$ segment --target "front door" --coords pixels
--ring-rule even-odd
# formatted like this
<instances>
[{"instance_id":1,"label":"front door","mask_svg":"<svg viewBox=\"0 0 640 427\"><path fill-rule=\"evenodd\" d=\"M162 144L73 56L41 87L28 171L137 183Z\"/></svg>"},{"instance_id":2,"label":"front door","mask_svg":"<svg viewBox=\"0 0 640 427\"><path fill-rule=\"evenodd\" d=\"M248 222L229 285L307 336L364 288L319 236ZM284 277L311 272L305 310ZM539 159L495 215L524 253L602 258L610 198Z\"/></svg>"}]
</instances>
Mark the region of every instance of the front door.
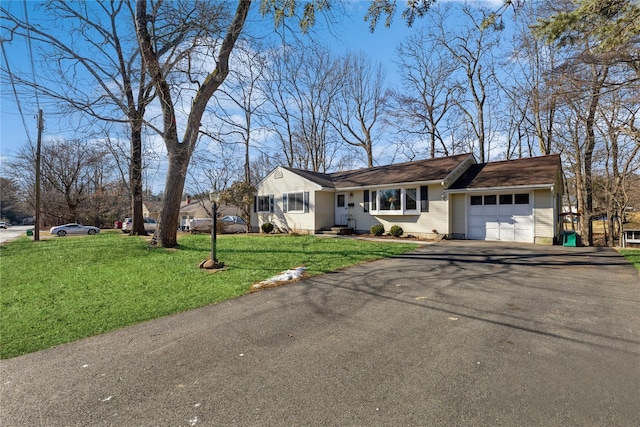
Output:
<instances>
[{"instance_id":1,"label":"front door","mask_svg":"<svg viewBox=\"0 0 640 427\"><path fill-rule=\"evenodd\" d=\"M348 226L348 214L347 193L336 193L335 214L335 225L340 226Z\"/></svg>"}]
</instances>

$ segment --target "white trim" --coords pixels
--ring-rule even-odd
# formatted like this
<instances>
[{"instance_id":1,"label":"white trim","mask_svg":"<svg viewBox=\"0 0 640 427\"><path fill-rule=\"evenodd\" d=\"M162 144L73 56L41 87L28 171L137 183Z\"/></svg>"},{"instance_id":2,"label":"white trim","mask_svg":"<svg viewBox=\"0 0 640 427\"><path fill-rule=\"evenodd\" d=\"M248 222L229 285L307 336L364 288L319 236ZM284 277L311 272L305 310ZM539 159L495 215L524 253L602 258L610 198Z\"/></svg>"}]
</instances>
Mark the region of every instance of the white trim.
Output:
<instances>
[{"instance_id":1,"label":"white trim","mask_svg":"<svg viewBox=\"0 0 640 427\"><path fill-rule=\"evenodd\" d=\"M548 184L541 184L539 185L514 186L496 187L487 187L467 189L442 190L447 194L454 194L477 193L484 193L491 192L496 194L509 192L520 191L518 192L532 191L544 189L548 189L553 191L554 185Z\"/></svg>"},{"instance_id":2,"label":"white trim","mask_svg":"<svg viewBox=\"0 0 640 427\"><path fill-rule=\"evenodd\" d=\"M283 203L283 213L287 214L291 213L292 214L304 214L305 212L304 205L304 195L305 191L303 190L301 191L291 191L284 193L283 192L283 197L286 193L287 198L286 202L286 206L284 206L284 200ZM302 209L298 210L298 209L294 210L290 209L291 197L291 195L298 195L298 194L302 196L302 200L301 201L302 205Z\"/></svg>"},{"instance_id":3,"label":"white trim","mask_svg":"<svg viewBox=\"0 0 640 427\"><path fill-rule=\"evenodd\" d=\"M369 214L375 216L413 216L421 214L420 207L420 185L412 185L410 184L406 186L384 186L371 188L376 192L376 205L377 209L369 209ZM380 191L389 190L387 189L400 190L400 199L398 202L400 209L388 210L384 210L380 209ZM406 203L406 189L416 189L416 209L407 210L405 209ZM370 205L373 200L369 200Z\"/></svg>"},{"instance_id":4,"label":"white trim","mask_svg":"<svg viewBox=\"0 0 640 427\"><path fill-rule=\"evenodd\" d=\"M376 184L363 186L349 187L338 187L326 190L332 190L336 192L350 191L367 190L372 190L394 188L402 188L406 187L411 188L415 186L426 186L440 184L444 183L440 180L432 180L430 181L418 181L403 183L405 182L400 182L388 184Z\"/></svg>"}]
</instances>

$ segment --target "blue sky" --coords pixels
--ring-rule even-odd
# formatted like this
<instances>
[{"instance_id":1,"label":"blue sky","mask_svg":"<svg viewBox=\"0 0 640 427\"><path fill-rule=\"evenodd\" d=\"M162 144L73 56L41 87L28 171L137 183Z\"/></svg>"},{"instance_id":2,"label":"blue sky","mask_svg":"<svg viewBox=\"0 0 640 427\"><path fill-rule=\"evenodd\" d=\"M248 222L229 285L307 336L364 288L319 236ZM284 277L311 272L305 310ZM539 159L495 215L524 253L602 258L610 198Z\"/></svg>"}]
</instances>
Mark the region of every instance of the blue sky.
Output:
<instances>
[{"instance_id":1,"label":"blue sky","mask_svg":"<svg viewBox=\"0 0 640 427\"><path fill-rule=\"evenodd\" d=\"M333 27L333 34L323 31L321 25L317 32L318 36L339 53L347 50L362 51L374 60L382 62L386 67L388 76L392 81L395 70L394 58L397 45L416 29L406 27L400 16L403 1L399 0L399 12L394 20L393 25L388 29L381 25L372 34L363 18L369 4L368 0L347 1L344 6L347 14L339 25ZM27 145L29 140L23 122L23 117L32 140L34 143L37 135L36 118L38 109L33 92L19 94L23 115L19 114L13 91L3 75L0 102L0 169L6 158L14 156L20 147ZM20 69L31 73L27 44L22 41L15 41L5 46L10 67L14 70ZM45 100L40 99L46 123L44 139L64 134L68 125L67 121L49 114ZM34 23L38 18L37 2L20 0L3 1L3 7L7 7L22 15L25 3L29 9L29 18ZM471 1L484 7L497 8L502 4L502 0ZM5 66L5 57L1 56L2 65ZM440 0L438 4L446 3L446 0ZM39 69L34 70L37 79ZM421 25L419 20L414 27Z\"/></svg>"}]
</instances>

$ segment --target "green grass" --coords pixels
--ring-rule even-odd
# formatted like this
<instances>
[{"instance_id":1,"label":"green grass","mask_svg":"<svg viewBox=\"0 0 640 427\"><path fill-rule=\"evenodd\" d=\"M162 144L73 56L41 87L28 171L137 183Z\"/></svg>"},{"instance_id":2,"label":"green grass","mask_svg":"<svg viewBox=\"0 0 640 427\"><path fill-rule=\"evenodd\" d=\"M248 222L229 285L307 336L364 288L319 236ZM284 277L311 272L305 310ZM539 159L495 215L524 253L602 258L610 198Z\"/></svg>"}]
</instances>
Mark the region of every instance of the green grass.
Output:
<instances>
[{"instance_id":1,"label":"green grass","mask_svg":"<svg viewBox=\"0 0 640 427\"><path fill-rule=\"evenodd\" d=\"M640 270L640 250L636 249L620 249L619 252L631 263L636 267L636 269Z\"/></svg>"},{"instance_id":2,"label":"green grass","mask_svg":"<svg viewBox=\"0 0 640 427\"><path fill-rule=\"evenodd\" d=\"M113 232L104 232L97 236L56 238L35 242L25 237L0 248L0 358L7 358L24 354L151 319L233 298L247 293L253 284L290 268L306 265L308 275L317 275L367 261L399 254L417 247L412 244L385 243L355 240L318 238L310 236L223 235L217 239L217 256L228 266L226 271L214 273L199 269L198 264L209 256L210 240L208 235L187 235L180 237L180 250L149 249L144 239Z\"/></svg>"}]
</instances>

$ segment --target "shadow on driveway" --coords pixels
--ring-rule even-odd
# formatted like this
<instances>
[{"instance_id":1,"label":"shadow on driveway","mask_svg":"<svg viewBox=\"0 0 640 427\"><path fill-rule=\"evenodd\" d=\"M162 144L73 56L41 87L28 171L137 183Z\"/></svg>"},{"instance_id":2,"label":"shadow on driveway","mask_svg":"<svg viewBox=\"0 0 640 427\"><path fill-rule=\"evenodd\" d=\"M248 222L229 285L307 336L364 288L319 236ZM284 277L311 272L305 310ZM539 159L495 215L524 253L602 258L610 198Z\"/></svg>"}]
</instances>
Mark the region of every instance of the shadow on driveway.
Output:
<instances>
[{"instance_id":1,"label":"shadow on driveway","mask_svg":"<svg viewBox=\"0 0 640 427\"><path fill-rule=\"evenodd\" d=\"M245 426L286 425L427 425L431 426L640 425L640 309L640 285L637 271L613 250L598 248L572 248L451 241L425 246L405 255L364 264L62 346L0 362L2 373L0 416L4 425L241 425Z\"/></svg>"}]
</instances>

